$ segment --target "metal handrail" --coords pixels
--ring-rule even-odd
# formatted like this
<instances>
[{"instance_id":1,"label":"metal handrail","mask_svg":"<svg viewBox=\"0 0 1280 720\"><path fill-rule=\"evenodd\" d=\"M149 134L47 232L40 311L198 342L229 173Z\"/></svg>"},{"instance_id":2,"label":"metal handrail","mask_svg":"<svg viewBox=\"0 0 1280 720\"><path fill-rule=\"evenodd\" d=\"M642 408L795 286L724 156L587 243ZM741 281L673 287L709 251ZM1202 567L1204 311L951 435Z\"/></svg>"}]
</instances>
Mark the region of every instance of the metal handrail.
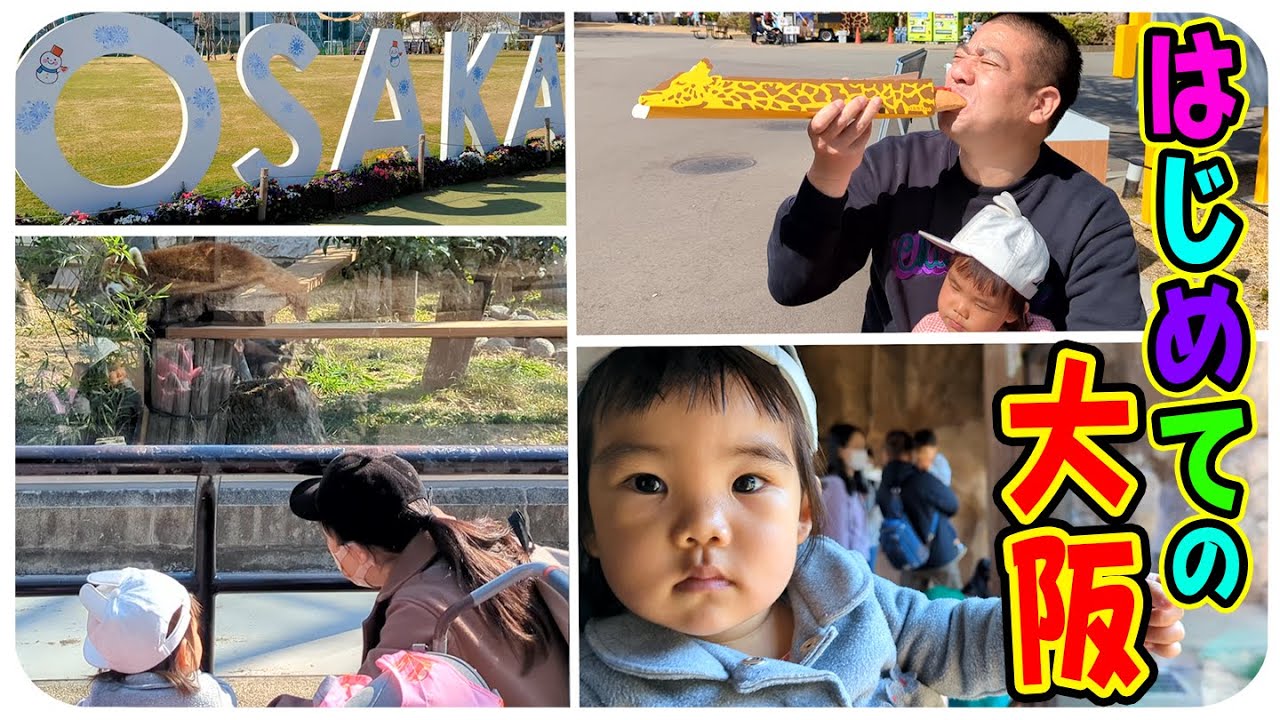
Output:
<instances>
[{"instance_id":1,"label":"metal handrail","mask_svg":"<svg viewBox=\"0 0 1280 720\"><path fill-rule=\"evenodd\" d=\"M17 446L16 451L16 476L143 474L228 474L244 473L320 474L325 464L347 450L399 455L424 475L479 474L519 475L564 475L568 473L568 454L566 446L355 446L192 445L158 446Z\"/></svg>"},{"instance_id":2,"label":"metal handrail","mask_svg":"<svg viewBox=\"0 0 1280 720\"><path fill-rule=\"evenodd\" d=\"M201 638L204 648L203 671L214 671L215 597L218 593L341 591L363 590L339 574L216 573L217 475L241 473L320 474L325 464L343 452L356 450L397 455L408 461L421 474L567 475L567 448L563 446L537 447L449 446L248 446L196 445L184 446L17 446L16 476L197 474L195 495L194 572L170 574L192 592L203 607ZM87 578L77 575L33 575L14 578L17 597L67 596L76 594Z\"/></svg>"}]
</instances>

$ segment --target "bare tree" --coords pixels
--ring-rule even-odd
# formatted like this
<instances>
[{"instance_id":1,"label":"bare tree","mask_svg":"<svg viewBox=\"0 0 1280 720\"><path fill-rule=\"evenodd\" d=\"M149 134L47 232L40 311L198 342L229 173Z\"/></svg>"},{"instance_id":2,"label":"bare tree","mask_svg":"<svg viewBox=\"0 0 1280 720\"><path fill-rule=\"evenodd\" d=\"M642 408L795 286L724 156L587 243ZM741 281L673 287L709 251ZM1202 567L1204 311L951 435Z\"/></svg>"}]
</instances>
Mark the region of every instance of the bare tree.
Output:
<instances>
[{"instance_id":1,"label":"bare tree","mask_svg":"<svg viewBox=\"0 0 1280 720\"><path fill-rule=\"evenodd\" d=\"M515 17L509 14L497 12L477 13L435 13L429 12L420 14L420 19L429 24L432 38L439 46L443 46L444 33L455 31L466 31L469 36L468 54L473 52L483 34L487 32L518 32L519 25Z\"/></svg>"},{"instance_id":2,"label":"bare tree","mask_svg":"<svg viewBox=\"0 0 1280 720\"><path fill-rule=\"evenodd\" d=\"M205 61L216 59L216 52L215 41L217 18L216 13L204 12L195 12L192 19L196 29L196 37L201 43Z\"/></svg>"}]
</instances>

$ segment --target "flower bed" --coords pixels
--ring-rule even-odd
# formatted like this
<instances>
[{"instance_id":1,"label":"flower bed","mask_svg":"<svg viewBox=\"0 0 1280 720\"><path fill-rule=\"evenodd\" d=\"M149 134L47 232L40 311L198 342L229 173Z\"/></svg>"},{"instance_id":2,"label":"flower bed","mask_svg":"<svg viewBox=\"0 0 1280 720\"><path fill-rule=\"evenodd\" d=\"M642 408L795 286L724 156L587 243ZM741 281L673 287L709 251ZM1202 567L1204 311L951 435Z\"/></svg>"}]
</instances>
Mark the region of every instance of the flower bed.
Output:
<instances>
[{"instance_id":1,"label":"flower bed","mask_svg":"<svg viewBox=\"0 0 1280 720\"><path fill-rule=\"evenodd\" d=\"M274 178L268 181L266 223L283 224L314 221L333 213L399 197L419 191L417 164L407 153L398 150L350 173L336 171L300 184L281 186ZM56 224L66 225L209 224L257 224L258 192L256 186L242 185L224 197L209 197L195 191L181 192L171 201L144 211L116 207L93 215L77 211L62 217ZM500 146L484 154L469 148L459 159L445 161L429 157L424 162L426 190L563 165L565 161L565 145L562 137L552 140L550 161L547 156L544 139L532 139L520 146ZM17 215L18 225L51 224L27 216Z\"/></svg>"}]
</instances>

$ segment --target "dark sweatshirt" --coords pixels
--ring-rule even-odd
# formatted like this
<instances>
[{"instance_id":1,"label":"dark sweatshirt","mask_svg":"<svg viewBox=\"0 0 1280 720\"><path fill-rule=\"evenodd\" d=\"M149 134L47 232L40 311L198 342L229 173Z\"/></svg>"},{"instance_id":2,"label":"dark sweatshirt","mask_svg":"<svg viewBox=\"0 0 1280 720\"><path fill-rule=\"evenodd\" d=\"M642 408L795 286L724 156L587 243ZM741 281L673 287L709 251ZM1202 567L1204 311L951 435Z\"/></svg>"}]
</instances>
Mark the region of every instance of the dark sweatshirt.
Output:
<instances>
[{"instance_id":1,"label":"dark sweatshirt","mask_svg":"<svg viewBox=\"0 0 1280 720\"><path fill-rule=\"evenodd\" d=\"M947 267L947 254L919 235L920 229L948 239L999 193L1007 190L1045 240L1052 260L1047 275L1031 305L1031 312L1048 318L1058 330L1143 330L1145 321L1137 263L1137 248L1129 218L1114 192L1044 144L1028 176L1007 187L980 187L965 177L959 166L959 148L938 130L886 138L869 146L844 198L828 198L804 179L797 194L781 203L768 245L768 285L775 300L784 305L801 305L828 295L870 262L871 275L862 328L864 332L909 331L926 315L937 310L937 299Z\"/></svg>"},{"instance_id":2,"label":"dark sweatshirt","mask_svg":"<svg viewBox=\"0 0 1280 720\"><path fill-rule=\"evenodd\" d=\"M933 520L933 512L940 513L936 533L930 547L930 557L920 570L940 567L954 560L959 553L956 531L948 518L959 510L958 500L953 491L930 473L920 470L909 462L895 460L887 463L882 470L881 484L876 499L884 517L892 517L889 502L893 488L901 488L900 495L904 513L914 529L922 540L927 539Z\"/></svg>"}]
</instances>

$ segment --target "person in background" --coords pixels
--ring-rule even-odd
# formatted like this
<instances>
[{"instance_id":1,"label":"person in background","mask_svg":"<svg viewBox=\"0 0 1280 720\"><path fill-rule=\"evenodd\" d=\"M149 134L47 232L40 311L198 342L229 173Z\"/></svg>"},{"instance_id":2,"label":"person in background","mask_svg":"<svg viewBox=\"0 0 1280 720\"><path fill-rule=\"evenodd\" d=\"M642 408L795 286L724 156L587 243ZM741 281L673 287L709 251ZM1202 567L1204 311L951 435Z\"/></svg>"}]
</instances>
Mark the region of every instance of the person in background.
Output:
<instances>
[{"instance_id":1,"label":"person in background","mask_svg":"<svg viewBox=\"0 0 1280 720\"><path fill-rule=\"evenodd\" d=\"M828 513L822 534L832 538L842 546L874 563L873 550L875 543L869 527L869 515L876 502L874 489L862 470L869 466L866 435L859 427L843 423L831 426L826 439L827 472L822 479L823 503Z\"/></svg>"},{"instance_id":2,"label":"person in background","mask_svg":"<svg viewBox=\"0 0 1280 720\"><path fill-rule=\"evenodd\" d=\"M913 438L915 466L921 470L930 473L946 486L951 487L952 470L946 457L938 450L938 438L932 429L918 429L914 434Z\"/></svg>"}]
</instances>

